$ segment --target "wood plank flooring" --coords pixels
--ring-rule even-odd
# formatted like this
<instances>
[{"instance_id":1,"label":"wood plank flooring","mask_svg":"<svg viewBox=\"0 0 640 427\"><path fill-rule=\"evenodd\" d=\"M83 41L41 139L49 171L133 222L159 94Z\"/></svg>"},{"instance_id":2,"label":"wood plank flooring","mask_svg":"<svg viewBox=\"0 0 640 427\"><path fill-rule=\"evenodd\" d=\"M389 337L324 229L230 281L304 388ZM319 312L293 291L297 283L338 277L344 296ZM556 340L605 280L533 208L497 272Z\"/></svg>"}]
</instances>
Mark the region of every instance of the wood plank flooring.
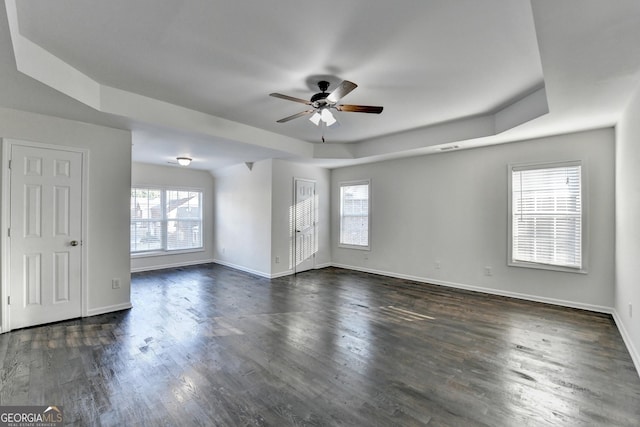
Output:
<instances>
[{"instance_id":1,"label":"wood plank flooring","mask_svg":"<svg viewBox=\"0 0 640 427\"><path fill-rule=\"evenodd\" d=\"M640 380L611 316L331 268L270 281L214 264L133 275L132 310L15 331L0 336L0 405L63 405L68 425L91 426L424 426L640 426Z\"/></svg>"}]
</instances>

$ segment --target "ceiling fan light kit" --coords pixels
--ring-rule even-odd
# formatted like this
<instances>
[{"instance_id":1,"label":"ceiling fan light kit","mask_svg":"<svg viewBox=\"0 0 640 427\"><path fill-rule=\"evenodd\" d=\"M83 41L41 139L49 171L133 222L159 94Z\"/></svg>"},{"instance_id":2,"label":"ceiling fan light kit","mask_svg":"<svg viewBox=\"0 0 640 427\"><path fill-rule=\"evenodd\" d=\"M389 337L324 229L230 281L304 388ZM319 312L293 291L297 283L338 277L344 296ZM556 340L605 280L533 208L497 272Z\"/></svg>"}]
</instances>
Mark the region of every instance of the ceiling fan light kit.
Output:
<instances>
[{"instance_id":1,"label":"ceiling fan light kit","mask_svg":"<svg viewBox=\"0 0 640 427\"><path fill-rule=\"evenodd\" d=\"M309 101L299 98L277 93L271 93L270 96L276 97L282 99L305 104L313 108L281 119L276 122L280 123L284 123L302 116L311 115L309 120L317 126L322 123L328 126L334 125L337 121L330 109L334 109L338 111L380 114L384 108L380 106L374 106L339 104L340 99L347 95L357 87L355 83L345 80L335 89L331 93L327 93L330 83L324 80L317 83L321 92L314 94Z\"/></svg>"},{"instance_id":2,"label":"ceiling fan light kit","mask_svg":"<svg viewBox=\"0 0 640 427\"><path fill-rule=\"evenodd\" d=\"M309 120L317 126L320 124L320 121L322 117L317 111L315 111Z\"/></svg>"}]
</instances>

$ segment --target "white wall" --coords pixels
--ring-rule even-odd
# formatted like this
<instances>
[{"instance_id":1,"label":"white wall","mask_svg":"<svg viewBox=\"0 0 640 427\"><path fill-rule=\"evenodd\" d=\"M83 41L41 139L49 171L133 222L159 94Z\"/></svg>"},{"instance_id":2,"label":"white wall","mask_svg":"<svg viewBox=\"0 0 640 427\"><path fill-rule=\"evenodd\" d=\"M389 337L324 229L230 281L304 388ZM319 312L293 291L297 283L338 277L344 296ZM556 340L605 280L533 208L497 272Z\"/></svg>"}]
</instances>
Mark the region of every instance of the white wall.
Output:
<instances>
[{"instance_id":1,"label":"white wall","mask_svg":"<svg viewBox=\"0 0 640 427\"><path fill-rule=\"evenodd\" d=\"M616 267L615 318L632 356L638 372L640 371L640 185L640 88L636 92L616 128ZM633 306L633 314L629 313L629 305Z\"/></svg>"},{"instance_id":2,"label":"white wall","mask_svg":"<svg viewBox=\"0 0 640 427\"><path fill-rule=\"evenodd\" d=\"M271 265L272 177L272 159L254 163L252 170L243 164L217 170L214 177L215 196L214 201L214 242L215 250L214 257L216 262L266 277L270 277Z\"/></svg>"},{"instance_id":3,"label":"white wall","mask_svg":"<svg viewBox=\"0 0 640 427\"><path fill-rule=\"evenodd\" d=\"M88 184L85 188L88 192L88 234L84 240L88 257L86 261L88 289L88 307L85 307L89 315L112 311L129 307L130 303L129 215L129 201L131 177L131 136L129 132L41 115L0 108L0 137L88 149ZM121 278L121 289L112 289L111 278Z\"/></svg>"},{"instance_id":4,"label":"white wall","mask_svg":"<svg viewBox=\"0 0 640 427\"><path fill-rule=\"evenodd\" d=\"M155 256L133 256L131 260L131 271L140 271L166 268L183 265L199 264L213 261L214 246L213 235L213 203L214 199L213 186L213 178L209 172L180 167L163 166L139 163L132 163L132 186L158 186L181 189L198 189L203 191L203 251Z\"/></svg>"},{"instance_id":5,"label":"white wall","mask_svg":"<svg viewBox=\"0 0 640 427\"><path fill-rule=\"evenodd\" d=\"M289 261L291 257L290 210L293 203L293 186L294 178L302 178L316 181L316 191L318 195L318 234L319 248L315 258L315 265L319 267L330 265L331 259L330 253L329 214L330 172L326 169L277 159L255 162L251 170L244 164L230 167L215 171L214 236L216 262L266 277L276 277L289 274L293 271Z\"/></svg>"},{"instance_id":6,"label":"white wall","mask_svg":"<svg viewBox=\"0 0 640 427\"><path fill-rule=\"evenodd\" d=\"M436 283L602 311L610 311L614 300L614 132L612 128L475 149L384 162L332 170L332 256L334 265ZM551 162L550 161L583 160L587 172L586 181L590 195L587 206L589 226L588 274L564 273L507 266L507 168L509 163ZM372 228L370 252L338 247L339 231L339 182L372 178ZM484 275L487 266L492 268L492 276Z\"/></svg>"},{"instance_id":7,"label":"white wall","mask_svg":"<svg viewBox=\"0 0 640 427\"><path fill-rule=\"evenodd\" d=\"M330 244L330 170L303 164L299 164L283 160L273 160L272 221L272 240L271 273L272 277L288 274L292 272L292 262L293 255L292 251L293 237L291 233L291 210L294 194L293 188L294 178L312 180L316 182L317 205L317 228L318 248L314 262L316 268L330 265L331 261ZM276 264L276 257L280 258L280 262Z\"/></svg>"}]
</instances>

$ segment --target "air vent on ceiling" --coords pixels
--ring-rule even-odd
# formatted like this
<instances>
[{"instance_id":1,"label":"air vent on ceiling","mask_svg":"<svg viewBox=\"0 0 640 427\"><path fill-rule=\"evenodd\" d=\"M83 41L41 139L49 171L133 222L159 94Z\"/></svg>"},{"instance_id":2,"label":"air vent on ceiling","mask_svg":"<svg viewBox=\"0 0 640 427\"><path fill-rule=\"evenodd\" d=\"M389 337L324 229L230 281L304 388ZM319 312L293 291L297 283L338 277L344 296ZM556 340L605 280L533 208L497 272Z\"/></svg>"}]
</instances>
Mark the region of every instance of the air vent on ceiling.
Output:
<instances>
[{"instance_id":1,"label":"air vent on ceiling","mask_svg":"<svg viewBox=\"0 0 640 427\"><path fill-rule=\"evenodd\" d=\"M461 147L457 145L453 145L451 146L445 146L440 148L440 151L448 151L455 150L460 148Z\"/></svg>"}]
</instances>

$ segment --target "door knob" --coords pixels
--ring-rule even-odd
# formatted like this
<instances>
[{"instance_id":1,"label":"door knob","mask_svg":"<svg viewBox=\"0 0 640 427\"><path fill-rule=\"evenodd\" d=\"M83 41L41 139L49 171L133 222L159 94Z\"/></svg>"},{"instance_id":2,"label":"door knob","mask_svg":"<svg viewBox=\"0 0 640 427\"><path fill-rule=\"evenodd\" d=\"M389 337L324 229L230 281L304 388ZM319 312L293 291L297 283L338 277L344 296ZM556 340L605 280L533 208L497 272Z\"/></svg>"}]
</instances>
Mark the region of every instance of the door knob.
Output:
<instances>
[{"instance_id":1,"label":"door knob","mask_svg":"<svg viewBox=\"0 0 640 427\"><path fill-rule=\"evenodd\" d=\"M78 246L79 242L76 240L72 240L70 243L71 246Z\"/></svg>"}]
</instances>

